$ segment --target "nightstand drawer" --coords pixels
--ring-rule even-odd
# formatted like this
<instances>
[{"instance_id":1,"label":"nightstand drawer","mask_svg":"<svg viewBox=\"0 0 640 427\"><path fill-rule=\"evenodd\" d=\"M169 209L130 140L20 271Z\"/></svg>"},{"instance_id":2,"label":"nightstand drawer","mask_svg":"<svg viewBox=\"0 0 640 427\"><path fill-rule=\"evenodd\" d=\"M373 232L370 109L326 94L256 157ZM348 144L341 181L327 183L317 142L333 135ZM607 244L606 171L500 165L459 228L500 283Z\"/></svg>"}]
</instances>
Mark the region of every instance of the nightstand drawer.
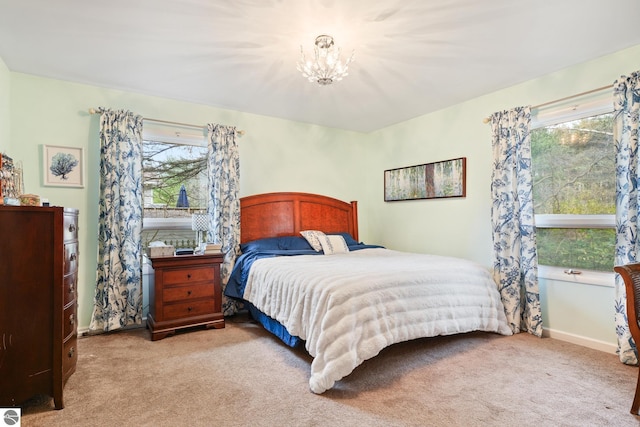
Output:
<instances>
[{"instance_id":1,"label":"nightstand drawer","mask_svg":"<svg viewBox=\"0 0 640 427\"><path fill-rule=\"evenodd\" d=\"M195 299L206 297L214 297L215 293L215 289L213 283L201 283L192 285L168 287L163 290L163 302L185 301Z\"/></svg>"},{"instance_id":2,"label":"nightstand drawer","mask_svg":"<svg viewBox=\"0 0 640 427\"><path fill-rule=\"evenodd\" d=\"M165 320L184 318L214 313L215 298L200 300L181 303L169 304L163 307L163 314Z\"/></svg>"},{"instance_id":3,"label":"nightstand drawer","mask_svg":"<svg viewBox=\"0 0 640 427\"><path fill-rule=\"evenodd\" d=\"M187 269L183 269L165 270L163 273L163 282L165 286L169 285L182 284L203 281L214 281L214 269L207 267L192 267Z\"/></svg>"},{"instance_id":4,"label":"nightstand drawer","mask_svg":"<svg viewBox=\"0 0 640 427\"><path fill-rule=\"evenodd\" d=\"M222 255L216 254L206 254L165 257L152 257L151 261L154 272L153 286L149 286L149 309L147 317L147 325L151 333L151 339L155 341L173 334L179 329L183 329L199 326L219 328L224 328L225 324L221 304L222 297L220 267L223 261Z\"/></svg>"}]
</instances>

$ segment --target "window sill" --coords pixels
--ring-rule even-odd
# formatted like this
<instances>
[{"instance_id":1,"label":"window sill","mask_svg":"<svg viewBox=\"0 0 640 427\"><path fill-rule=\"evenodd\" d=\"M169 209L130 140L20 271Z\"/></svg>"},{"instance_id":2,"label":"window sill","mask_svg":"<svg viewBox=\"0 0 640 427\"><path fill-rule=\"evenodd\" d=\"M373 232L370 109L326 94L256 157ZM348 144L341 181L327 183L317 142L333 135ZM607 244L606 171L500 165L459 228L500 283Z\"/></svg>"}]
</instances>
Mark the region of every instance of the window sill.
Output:
<instances>
[{"instance_id":1,"label":"window sill","mask_svg":"<svg viewBox=\"0 0 640 427\"><path fill-rule=\"evenodd\" d=\"M580 270L582 274L568 274L563 272L568 269L541 265L538 268L538 277L541 279L547 279L582 284L615 288L615 272L604 272L585 270Z\"/></svg>"}]
</instances>

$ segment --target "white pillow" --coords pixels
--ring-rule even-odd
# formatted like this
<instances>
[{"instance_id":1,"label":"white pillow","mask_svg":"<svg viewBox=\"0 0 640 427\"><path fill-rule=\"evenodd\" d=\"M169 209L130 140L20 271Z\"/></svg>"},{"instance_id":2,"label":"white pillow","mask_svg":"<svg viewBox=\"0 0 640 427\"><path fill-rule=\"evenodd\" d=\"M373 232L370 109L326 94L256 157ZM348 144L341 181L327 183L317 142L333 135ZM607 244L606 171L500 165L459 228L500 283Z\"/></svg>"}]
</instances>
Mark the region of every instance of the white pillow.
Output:
<instances>
[{"instance_id":1,"label":"white pillow","mask_svg":"<svg viewBox=\"0 0 640 427\"><path fill-rule=\"evenodd\" d=\"M325 255L329 255L341 253L346 253L350 251L342 235L324 235L319 238L321 245Z\"/></svg>"},{"instance_id":2,"label":"white pillow","mask_svg":"<svg viewBox=\"0 0 640 427\"><path fill-rule=\"evenodd\" d=\"M316 230L305 230L300 232L300 233L308 242L315 251L319 252L322 250L322 246L320 242L320 238L327 236L323 232Z\"/></svg>"}]
</instances>

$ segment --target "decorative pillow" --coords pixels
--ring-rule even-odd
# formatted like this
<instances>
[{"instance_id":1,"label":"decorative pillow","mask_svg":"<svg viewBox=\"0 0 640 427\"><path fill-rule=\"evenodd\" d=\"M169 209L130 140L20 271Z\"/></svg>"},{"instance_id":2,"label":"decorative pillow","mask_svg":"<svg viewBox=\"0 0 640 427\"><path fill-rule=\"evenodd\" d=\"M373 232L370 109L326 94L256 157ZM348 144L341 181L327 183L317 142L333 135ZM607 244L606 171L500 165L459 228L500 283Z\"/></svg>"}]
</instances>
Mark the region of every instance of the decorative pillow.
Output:
<instances>
[{"instance_id":1,"label":"decorative pillow","mask_svg":"<svg viewBox=\"0 0 640 427\"><path fill-rule=\"evenodd\" d=\"M268 238L251 241L240 245L242 254L250 251L273 250L312 250L312 248L304 238L297 236L283 236L279 237Z\"/></svg>"},{"instance_id":2,"label":"decorative pillow","mask_svg":"<svg viewBox=\"0 0 640 427\"><path fill-rule=\"evenodd\" d=\"M320 238L326 236L323 232L316 230L305 230L300 232L300 233L307 241L315 251L319 252L323 249L320 242Z\"/></svg>"},{"instance_id":3,"label":"decorative pillow","mask_svg":"<svg viewBox=\"0 0 640 427\"><path fill-rule=\"evenodd\" d=\"M348 233L335 233L339 235L340 235L344 238L347 245L347 246L358 245L359 243Z\"/></svg>"},{"instance_id":4,"label":"decorative pillow","mask_svg":"<svg viewBox=\"0 0 640 427\"><path fill-rule=\"evenodd\" d=\"M319 238L321 245L325 255L329 255L341 253L346 253L350 251L348 247L343 236L339 235L325 235Z\"/></svg>"}]
</instances>

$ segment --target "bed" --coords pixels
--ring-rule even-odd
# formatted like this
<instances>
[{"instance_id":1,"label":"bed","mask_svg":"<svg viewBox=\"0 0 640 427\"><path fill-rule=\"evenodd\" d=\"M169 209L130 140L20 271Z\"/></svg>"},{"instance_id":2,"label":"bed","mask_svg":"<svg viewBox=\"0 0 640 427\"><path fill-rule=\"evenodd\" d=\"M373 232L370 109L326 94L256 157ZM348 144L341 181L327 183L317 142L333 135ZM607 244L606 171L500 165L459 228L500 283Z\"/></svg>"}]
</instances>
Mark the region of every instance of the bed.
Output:
<instances>
[{"instance_id":1,"label":"bed","mask_svg":"<svg viewBox=\"0 0 640 427\"><path fill-rule=\"evenodd\" d=\"M511 335L496 285L486 268L467 260L433 255L400 252L358 241L357 202L345 202L321 195L288 192L253 195L241 199L241 255L237 258L224 294L242 301L257 321L289 346L303 345L312 358L309 386L312 392L319 394L333 387L336 382L348 375L364 361L375 356L383 349L392 344L419 338L481 331Z\"/></svg>"}]
</instances>

